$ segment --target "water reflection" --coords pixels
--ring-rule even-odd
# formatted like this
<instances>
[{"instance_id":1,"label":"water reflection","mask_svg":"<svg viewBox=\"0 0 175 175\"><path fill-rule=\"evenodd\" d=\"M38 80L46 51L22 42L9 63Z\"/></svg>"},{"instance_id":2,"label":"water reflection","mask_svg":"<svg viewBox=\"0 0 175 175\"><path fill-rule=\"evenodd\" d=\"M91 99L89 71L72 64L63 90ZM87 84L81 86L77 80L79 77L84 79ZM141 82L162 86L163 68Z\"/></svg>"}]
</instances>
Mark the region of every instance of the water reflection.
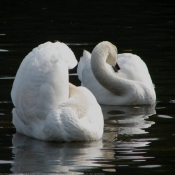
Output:
<instances>
[{"instance_id":1,"label":"water reflection","mask_svg":"<svg viewBox=\"0 0 175 175\"><path fill-rule=\"evenodd\" d=\"M137 134L141 134L148 133L144 130L152 125L156 122L145 120L148 119L150 115L156 114L155 107L155 105L147 106L133 106L135 107L127 106L119 106L121 107L115 106L104 106L106 105L102 106L102 110L104 115L105 123L105 131L108 132L114 131L118 133L116 134L123 134L130 135Z\"/></svg>"},{"instance_id":2,"label":"water reflection","mask_svg":"<svg viewBox=\"0 0 175 175\"><path fill-rule=\"evenodd\" d=\"M8 50L2 49L0 49L0 52L8 52Z\"/></svg>"},{"instance_id":3,"label":"water reflection","mask_svg":"<svg viewBox=\"0 0 175 175\"><path fill-rule=\"evenodd\" d=\"M102 153L100 149L104 146L103 145L102 140L100 140L92 142L82 142L62 143L46 142L30 138L26 136L16 133L13 138L13 145L14 163L12 168L11 171L15 173L28 172L64 172L68 172L78 167L88 166L87 167L95 166L91 160L92 159L96 157L102 157Z\"/></svg>"},{"instance_id":4,"label":"water reflection","mask_svg":"<svg viewBox=\"0 0 175 175\"><path fill-rule=\"evenodd\" d=\"M12 165L11 171L14 173L33 172L60 173L80 172L89 171L93 172L96 170L115 172L117 167L129 166L134 164L133 162L141 167L148 167L153 166L146 161L149 159L154 159L154 156L148 155L146 154L148 150L149 144L157 138L146 138L142 137L126 138L131 135L139 134L140 135L146 133L145 129L151 126L154 122L145 120L151 115L155 113L155 106L135 107L126 107L106 106L102 106L105 122L104 136L102 140L95 141L91 142L80 142L62 143L46 142L30 138L26 136L16 133L13 138L13 147L12 151L14 155L14 162ZM123 135L122 139L118 136ZM152 165L156 167L158 165Z\"/></svg>"},{"instance_id":5,"label":"water reflection","mask_svg":"<svg viewBox=\"0 0 175 175\"><path fill-rule=\"evenodd\" d=\"M150 116L156 113L155 106L137 106L133 107L125 106L118 107L114 106L102 106L103 111L105 119L105 130L104 137L106 140L111 139L112 143L108 141L104 143L102 150L103 150L103 154L107 153L112 152L115 159L115 161L111 161L111 158L107 157L106 161L113 162L117 168L116 170L117 172L118 167L129 166L129 167L146 168L156 168L161 166L155 162L155 155L149 154L149 150L150 144L154 141L159 139L146 136L147 132L146 130L156 122L150 121L149 116ZM111 136L111 132L112 134L114 136Z\"/></svg>"}]
</instances>

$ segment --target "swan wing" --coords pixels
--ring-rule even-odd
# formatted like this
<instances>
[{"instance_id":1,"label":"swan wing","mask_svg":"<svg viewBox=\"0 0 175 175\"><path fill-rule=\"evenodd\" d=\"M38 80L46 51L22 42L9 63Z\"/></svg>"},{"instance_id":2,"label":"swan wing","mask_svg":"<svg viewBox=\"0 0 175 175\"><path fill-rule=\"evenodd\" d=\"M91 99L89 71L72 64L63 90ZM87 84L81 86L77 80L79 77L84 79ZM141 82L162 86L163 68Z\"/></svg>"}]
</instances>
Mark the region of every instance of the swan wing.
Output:
<instances>
[{"instance_id":1,"label":"swan wing","mask_svg":"<svg viewBox=\"0 0 175 175\"><path fill-rule=\"evenodd\" d=\"M82 73L85 65L87 64L88 60L92 59L91 58L91 56L90 52L89 52L85 50L83 51L83 55L80 59L80 60L78 64L77 71L79 80L82 81Z\"/></svg>"},{"instance_id":2,"label":"swan wing","mask_svg":"<svg viewBox=\"0 0 175 175\"><path fill-rule=\"evenodd\" d=\"M43 130L46 136L45 140L54 140L71 141L96 140L101 138L103 133L103 125L104 127L103 115L100 107L95 98L89 90L83 87L75 87L75 86L71 84L69 85L70 91L70 98L64 103L63 103L49 113L45 123L46 125L45 129Z\"/></svg>"},{"instance_id":3,"label":"swan wing","mask_svg":"<svg viewBox=\"0 0 175 175\"><path fill-rule=\"evenodd\" d=\"M152 86L152 81L147 67L145 63L139 56L129 53L125 53L121 54L118 54L118 63L121 69L120 70L117 76L131 80L138 81L143 83L147 86Z\"/></svg>"}]
</instances>

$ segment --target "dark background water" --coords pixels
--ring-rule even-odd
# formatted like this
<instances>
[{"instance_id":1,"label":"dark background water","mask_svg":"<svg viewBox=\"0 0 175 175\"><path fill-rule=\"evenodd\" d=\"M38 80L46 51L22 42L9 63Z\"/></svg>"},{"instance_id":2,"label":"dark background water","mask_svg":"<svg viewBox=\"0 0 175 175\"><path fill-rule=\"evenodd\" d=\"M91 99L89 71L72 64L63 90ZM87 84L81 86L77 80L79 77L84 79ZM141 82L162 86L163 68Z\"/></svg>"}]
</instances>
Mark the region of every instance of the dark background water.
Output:
<instances>
[{"instance_id":1,"label":"dark background water","mask_svg":"<svg viewBox=\"0 0 175 175\"><path fill-rule=\"evenodd\" d=\"M161 1L157 2L148 0L134 1L125 0L121 1L86 1L66 1L34 1L22 0L10 1L0 1L0 172L4 172L8 173L13 172L67 172L68 170L72 172L115 172L119 174L172 174L175 170L174 166L175 160L175 112L174 110L175 104L168 102L175 98L175 76L174 72L175 38L175 2ZM56 144L45 143L16 135L13 139L13 136L16 132L12 122L12 118L11 111L13 107L10 96L11 87L17 70L23 58L35 47L44 42L49 41L53 42L56 40L67 43L75 54L78 61L84 49L91 51L97 43L104 40L108 40L117 46L119 53L130 52L139 55L146 63L149 69L152 79L155 84L158 104L156 105L155 110L144 107L137 108L131 107L126 108L120 107L108 107L107 109L103 106L105 121L105 135L108 138L101 143L90 144L74 143ZM70 80L73 84L80 85L77 76L70 75ZM111 143L109 138L115 136L117 140ZM69 73L76 73L76 68ZM67 171L63 168L68 167Z\"/></svg>"}]
</instances>

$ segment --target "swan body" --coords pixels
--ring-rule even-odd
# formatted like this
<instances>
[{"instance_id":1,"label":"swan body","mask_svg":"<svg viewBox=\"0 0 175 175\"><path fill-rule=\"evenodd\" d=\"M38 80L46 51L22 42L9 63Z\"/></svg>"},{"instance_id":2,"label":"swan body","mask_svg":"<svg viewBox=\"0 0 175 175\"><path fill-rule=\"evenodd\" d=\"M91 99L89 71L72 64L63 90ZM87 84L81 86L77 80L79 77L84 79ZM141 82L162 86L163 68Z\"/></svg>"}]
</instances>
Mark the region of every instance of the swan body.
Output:
<instances>
[{"instance_id":1,"label":"swan body","mask_svg":"<svg viewBox=\"0 0 175 175\"><path fill-rule=\"evenodd\" d=\"M12 112L13 114L13 122L16 128L17 132L38 139L48 141L75 141L96 140L101 138L103 134L103 127L104 123L101 109L92 93L87 89L83 87L77 87L69 83L68 74L68 70L76 66L77 62L73 53L66 44L58 42L54 43L48 42L40 45L28 54L22 62L19 68L12 87L11 95L13 103L15 107Z\"/></svg>"},{"instance_id":2,"label":"swan body","mask_svg":"<svg viewBox=\"0 0 175 175\"><path fill-rule=\"evenodd\" d=\"M115 46L109 42L105 41L98 44L94 49L91 55L88 51L84 51L82 56L79 61L77 70L78 76L81 82L81 85L88 88L95 96L97 100L100 104L113 105L146 105L155 104L156 98L154 87L149 73L146 65L141 58L136 55L130 54L132 53L117 54L117 50ZM120 68L116 73L111 66L115 66L116 62L117 62Z\"/></svg>"}]
</instances>

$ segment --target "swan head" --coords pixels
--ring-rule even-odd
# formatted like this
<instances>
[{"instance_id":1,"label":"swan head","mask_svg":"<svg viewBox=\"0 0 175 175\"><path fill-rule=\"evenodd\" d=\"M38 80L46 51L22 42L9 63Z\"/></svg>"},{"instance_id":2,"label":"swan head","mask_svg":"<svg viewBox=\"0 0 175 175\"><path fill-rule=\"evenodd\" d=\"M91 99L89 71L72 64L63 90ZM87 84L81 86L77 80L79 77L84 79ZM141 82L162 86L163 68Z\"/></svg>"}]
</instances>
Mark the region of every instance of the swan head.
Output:
<instances>
[{"instance_id":1,"label":"swan head","mask_svg":"<svg viewBox=\"0 0 175 175\"><path fill-rule=\"evenodd\" d=\"M118 71L120 68L118 64L117 63L117 50L116 46L111 43L107 41L102 41L104 42L100 42L95 48L94 51L98 51L97 50L101 52L103 54L107 55L107 57L105 57L106 61L106 63L107 63L112 66L115 72L119 72Z\"/></svg>"},{"instance_id":2,"label":"swan head","mask_svg":"<svg viewBox=\"0 0 175 175\"><path fill-rule=\"evenodd\" d=\"M109 45L109 52L108 50L109 54L106 60L106 62L112 66L115 72L119 72L117 71L121 69L120 68L117 62L117 50L116 46L109 42L106 43Z\"/></svg>"},{"instance_id":3,"label":"swan head","mask_svg":"<svg viewBox=\"0 0 175 175\"><path fill-rule=\"evenodd\" d=\"M60 50L62 58L64 58L67 65L68 65L68 69L72 69L77 65L77 61L73 52L65 43L63 43L56 41L58 42L53 43L57 45L56 47Z\"/></svg>"}]
</instances>

